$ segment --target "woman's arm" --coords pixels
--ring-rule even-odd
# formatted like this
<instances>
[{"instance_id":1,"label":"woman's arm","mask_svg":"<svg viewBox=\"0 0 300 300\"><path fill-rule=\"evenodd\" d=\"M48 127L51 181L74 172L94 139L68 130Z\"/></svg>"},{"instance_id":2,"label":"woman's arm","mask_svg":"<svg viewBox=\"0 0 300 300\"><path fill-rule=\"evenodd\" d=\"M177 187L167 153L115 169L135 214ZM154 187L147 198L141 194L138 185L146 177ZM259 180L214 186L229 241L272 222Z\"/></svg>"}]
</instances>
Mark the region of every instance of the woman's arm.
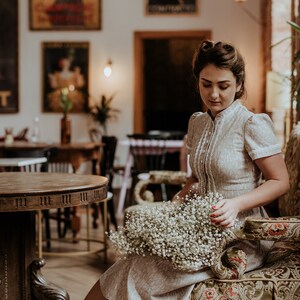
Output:
<instances>
[{"instance_id":1,"label":"woman's arm","mask_svg":"<svg viewBox=\"0 0 300 300\"><path fill-rule=\"evenodd\" d=\"M194 174L190 174L192 175L187 179L187 181L182 189L173 197L172 202L180 202L184 201L184 196L188 194L191 190L192 185L196 183L198 183L198 181Z\"/></svg>"},{"instance_id":2,"label":"woman's arm","mask_svg":"<svg viewBox=\"0 0 300 300\"><path fill-rule=\"evenodd\" d=\"M237 197L230 199L224 199L220 201L213 207L214 211L211 216L212 222L225 227L229 227L233 226L238 213L257 207L266 205L274 200L288 191L289 187L289 181L288 174L284 160L281 154L277 154L272 156L261 158L254 161L263 174L265 181L264 183L256 188L252 191Z\"/></svg>"}]
</instances>

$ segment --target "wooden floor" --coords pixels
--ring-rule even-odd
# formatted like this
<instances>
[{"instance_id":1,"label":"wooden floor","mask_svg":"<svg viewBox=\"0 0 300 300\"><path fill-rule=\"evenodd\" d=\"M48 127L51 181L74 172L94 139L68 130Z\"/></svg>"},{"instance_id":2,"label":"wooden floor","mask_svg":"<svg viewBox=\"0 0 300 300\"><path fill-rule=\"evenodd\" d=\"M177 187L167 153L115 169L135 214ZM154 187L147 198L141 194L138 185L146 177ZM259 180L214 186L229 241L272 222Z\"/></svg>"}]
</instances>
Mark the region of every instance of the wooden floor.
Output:
<instances>
[{"instance_id":1,"label":"wooden floor","mask_svg":"<svg viewBox=\"0 0 300 300\"><path fill-rule=\"evenodd\" d=\"M52 282L67 290L71 300L83 300L90 289L99 278L99 277L109 266L113 264L116 258L113 250L109 247L107 262L104 261L104 253L102 252L83 255L61 256L50 256L46 254L42 254L47 264L42 269L42 273L47 280ZM59 252L64 251L85 251L87 245L86 241L81 241L75 245L73 242L51 241L51 251ZM79 211L81 216L82 228L79 237L84 238L86 235L86 211L82 207ZM103 228L101 218L99 223L101 226L97 229L93 229L91 225L91 237L97 239L103 239ZM51 237L53 238L57 237L56 228L56 223L53 219L51 222ZM91 250L98 250L102 245L98 243L90 243ZM71 237L71 231L67 236ZM114 229L112 225L110 229Z\"/></svg>"}]
</instances>

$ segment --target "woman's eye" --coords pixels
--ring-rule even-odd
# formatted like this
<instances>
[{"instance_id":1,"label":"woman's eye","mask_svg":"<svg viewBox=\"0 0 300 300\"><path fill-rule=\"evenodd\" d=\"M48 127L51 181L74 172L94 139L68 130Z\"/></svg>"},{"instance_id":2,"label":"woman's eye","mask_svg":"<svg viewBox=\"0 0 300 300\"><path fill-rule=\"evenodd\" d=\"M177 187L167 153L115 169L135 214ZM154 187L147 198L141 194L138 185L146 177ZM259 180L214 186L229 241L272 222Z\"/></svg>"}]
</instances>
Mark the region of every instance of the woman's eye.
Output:
<instances>
[{"instance_id":1,"label":"woman's eye","mask_svg":"<svg viewBox=\"0 0 300 300\"><path fill-rule=\"evenodd\" d=\"M211 86L211 84L203 83L203 85L206 89L207 88Z\"/></svg>"},{"instance_id":2,"label":"woman's eye","mask_svg":"<svg viewBox=\"0 0 300 300\"><path fill-rule=\"evenodd\" d=\"M230 86L226 85L221 85L219 88L222 90L224 90L228 88Z\"/></svg>"}]
</instances>

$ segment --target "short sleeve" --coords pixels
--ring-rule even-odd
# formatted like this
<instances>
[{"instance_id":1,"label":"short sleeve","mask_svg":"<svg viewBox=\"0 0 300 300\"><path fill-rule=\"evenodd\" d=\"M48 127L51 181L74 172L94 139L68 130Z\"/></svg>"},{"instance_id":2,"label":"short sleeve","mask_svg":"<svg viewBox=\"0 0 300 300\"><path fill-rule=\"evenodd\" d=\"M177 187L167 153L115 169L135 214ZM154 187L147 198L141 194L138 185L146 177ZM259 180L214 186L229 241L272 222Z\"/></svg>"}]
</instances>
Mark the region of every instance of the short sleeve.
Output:
<instances>
[{"instance_id":1,"label":"short sleeve","mask_svg":"<svg viewBox=\"0 0 300 300\"><path fill-rule=\"evenodd\" d=\"M275 135L274 127L272 122L270 118L267 114L253 114L247 121L245 125L245 137L246 149L248 153L252 160L265 157L274 155L280 153L281 149L277 139Z\"/></svg>"},{"instance_id":2,"label":"short sleeve","mask_svg":"<svg viewBox=\"0 0 300 300\"><path fill-rule=\"evenodd\" d=\"M187 137L186 142L186 148L187 154L190 154L191 149L192 145L192 142L195 130L195 121L196 117L203 113L199 112L195 112L197 113L193 113L189 120L188 127Z\"/></svg>"}]
</instances>

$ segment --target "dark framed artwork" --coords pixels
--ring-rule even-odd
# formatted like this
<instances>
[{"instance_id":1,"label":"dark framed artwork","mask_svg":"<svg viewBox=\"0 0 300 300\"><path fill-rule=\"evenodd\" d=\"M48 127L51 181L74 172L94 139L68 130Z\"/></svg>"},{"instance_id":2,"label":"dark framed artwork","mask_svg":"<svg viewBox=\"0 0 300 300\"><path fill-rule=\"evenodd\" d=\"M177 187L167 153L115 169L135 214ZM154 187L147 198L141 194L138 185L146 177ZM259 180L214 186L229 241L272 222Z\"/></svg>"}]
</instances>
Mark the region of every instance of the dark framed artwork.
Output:
<instances>
[{"instance_id":1,"label":"dark framed artwork","mask_svg":"<svg viewBox=\"0 0 300 300\"><path fill-rule=\"evenodd\" d=\"M31 30L101 30L101 0L47 0L49 1L41 0L29 0L29 26Z\"/></svg>"},{"instance_id":2,"label":"dark framed artwork","mask_svg":"<svg viewBox=\"0 0 300 300\"><path fill-rule=\"evenodd\" d=\"M194 14L198 14L198 1L201 1L199 0L144 0L145 2L145 11L146 15L162 15L166 14L171 15Z\"/></svg>"},{"instance_id":3,"label":"dark framed artwork","mask_svg":"<svg viewBox=\"0 0 300 300\"><path fill-rule=\"evenodd\" d=\"M0 3L0 113L17 113L19 108L18 99L18 0L1 0Z\"/></svg>"},{"instance_id":4,"label":"dark framed artwork","mask_svg":"<svg viewBox=\"0 0 300 300\"><path fill-rule=\"evenodd\" d=\"M70 112L88 112L88 96L89 74L89 42L43 42L42 45L43 88L42 97L42 112L61 112L61 98L63 89L67 88L68 98L72 101L73 106Z\"/></svg>"}]
</instances>

